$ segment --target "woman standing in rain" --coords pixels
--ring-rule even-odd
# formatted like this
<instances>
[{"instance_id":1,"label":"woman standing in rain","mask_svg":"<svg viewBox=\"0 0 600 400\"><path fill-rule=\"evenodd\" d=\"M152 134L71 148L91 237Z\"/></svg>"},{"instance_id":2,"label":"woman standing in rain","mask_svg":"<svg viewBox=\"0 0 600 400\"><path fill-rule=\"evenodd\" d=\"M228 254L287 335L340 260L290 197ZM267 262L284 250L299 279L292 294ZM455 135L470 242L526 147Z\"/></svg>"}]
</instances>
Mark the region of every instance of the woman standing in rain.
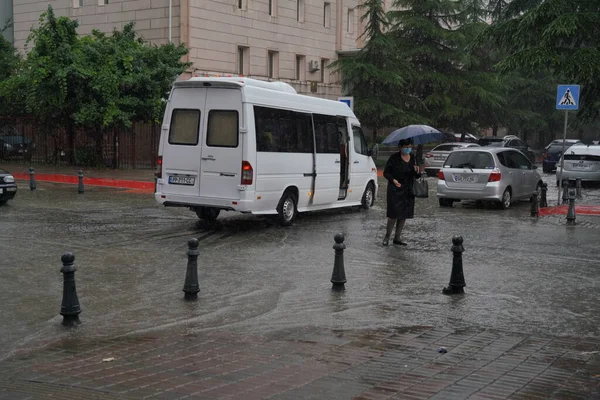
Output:
<instances>
[{"instance_id":1,"label":"woman standing in rain","mask_svg":"<svg viewBox=\"0 0 600 400\"><path fill-rule=\"evenodd\" d=\"M412 154L412 141L409 139L399 141L399 151L390 156L386 164L383 175L388 180L387 193L387 227L383 245L387 246L395 224L394 244L406 246L408 244L400 240L406 220L413 218L414 214L415 197L412 193L412 188L414 179L420 176L416 163L415 158Z\"/></svg>"}]
</instances>

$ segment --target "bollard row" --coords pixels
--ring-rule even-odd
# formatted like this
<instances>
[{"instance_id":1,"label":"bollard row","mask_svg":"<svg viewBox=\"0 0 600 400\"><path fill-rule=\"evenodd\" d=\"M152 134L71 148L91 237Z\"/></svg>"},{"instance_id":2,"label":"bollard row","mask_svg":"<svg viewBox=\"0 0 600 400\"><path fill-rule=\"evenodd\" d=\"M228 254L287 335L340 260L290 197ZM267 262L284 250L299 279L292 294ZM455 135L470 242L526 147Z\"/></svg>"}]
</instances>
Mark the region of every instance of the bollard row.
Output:
<instances>
[{"instance_id":1,"label":"bollard row","mask_svg":"<svg viewBox=\"0 0 600 400\"><path fill-rule=\"evenodd\" d=\"M35 172L33 167L29 167L29 175L30 177L29 182L29 186L31 191L35 191L36 189ZM79 195L84 193L84 188L83 177L84 179L83 171L80 169L78 172L78 191Z\"/></svg>"}]
</instances>

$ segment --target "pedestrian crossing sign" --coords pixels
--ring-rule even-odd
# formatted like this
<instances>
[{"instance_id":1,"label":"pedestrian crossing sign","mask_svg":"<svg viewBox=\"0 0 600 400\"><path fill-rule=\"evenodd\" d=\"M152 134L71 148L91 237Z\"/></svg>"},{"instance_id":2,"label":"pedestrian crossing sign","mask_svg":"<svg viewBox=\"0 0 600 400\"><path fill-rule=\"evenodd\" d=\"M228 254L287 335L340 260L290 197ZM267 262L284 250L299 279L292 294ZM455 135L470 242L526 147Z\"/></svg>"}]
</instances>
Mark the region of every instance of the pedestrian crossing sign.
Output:
<instances>
[{"instance_id":1,"label":"pedestrian crossing sign","mask_svg":"<svg viewBox=\"0 0 600 400\"><path fill-rule=\"evenodd\" d=\"M579 103L580 85L558 85L557 90L556 109L561 110L579 110Z\"/></svg>"}]
</instances>

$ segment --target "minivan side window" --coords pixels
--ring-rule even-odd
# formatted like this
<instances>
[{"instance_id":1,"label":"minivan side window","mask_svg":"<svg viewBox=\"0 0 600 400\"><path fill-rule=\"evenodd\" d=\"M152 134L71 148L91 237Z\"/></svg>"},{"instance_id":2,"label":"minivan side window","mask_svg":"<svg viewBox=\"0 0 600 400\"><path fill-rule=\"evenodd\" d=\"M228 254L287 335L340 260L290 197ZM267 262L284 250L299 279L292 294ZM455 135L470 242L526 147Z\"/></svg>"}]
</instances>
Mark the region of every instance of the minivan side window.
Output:
<instances>
[{"instance_id":1,"label":"minivan side window","mask_svg":"<svg viewBox=\"0 0 600 400\"><path fill-rule=\"evenodd\" d=\"M340 139L337 126L337 118L334 116L323 115L317 114L313 114L316 144L316 153L336 154L340 154Z\"/></svg>"},{"instance_id":2,"label":"minivan side window","mask_svg":"<svg viewBox=\"0 0 600 400\"><path fill-rule=\"evenodd\" d=\"M265 107L254 106L254 111L257 151L262 152L307 153L311 153L314 151L312 125L311 115L304 113Z\"/></svg>"},{"instance_id":3,"label":"minivan side window","mask_svg":"<svg viewBox=\"0 0 600 400\"><path fill-rule=\"evenodd\" d=\"M237 148L239 141L239 116L237 110L209 110L206 144L211 147L224 147Z\"/></svg>"},{"instance_id":4,"label":"minivan side window","mask_svg":"<svg viewBox=\"0 0 600 400\"><path fill-rule=\"evenodd\" d=\"M200 110L190 109L174 109L172 113L168 139L168 143L174 145L186 145L193 146L198 145L200 117Z\"/></svg>"},{"instance_id":5,"label":"minivan side window","mask_svg":"<svg viewBox=\"0 0 600 400\"><path fill-rule=\"evenodd\" d=\"M352 126L354 146L355 152L362 155L368 155L368 147L361 128L357 126Z\"/></svg>"}]
</instances>

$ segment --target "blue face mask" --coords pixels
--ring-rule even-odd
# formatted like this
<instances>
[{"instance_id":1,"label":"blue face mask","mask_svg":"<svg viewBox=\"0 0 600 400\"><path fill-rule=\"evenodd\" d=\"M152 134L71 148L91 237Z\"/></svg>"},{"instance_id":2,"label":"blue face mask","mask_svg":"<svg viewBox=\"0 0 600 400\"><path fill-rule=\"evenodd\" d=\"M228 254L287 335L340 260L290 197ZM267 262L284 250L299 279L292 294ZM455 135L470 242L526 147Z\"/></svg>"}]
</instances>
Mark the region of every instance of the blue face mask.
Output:
<instances>
[{"instance_id":1,"label":"blue face mask","mask_svg":"<svg viewBox=\"0 0 600 400\"><path fill-rule=\"evenodd\" d=\"M402 154L410 154L412 152L412 148L408 147L406 148L402 148L401 150Z\"/></svg>"}]
</instances>

